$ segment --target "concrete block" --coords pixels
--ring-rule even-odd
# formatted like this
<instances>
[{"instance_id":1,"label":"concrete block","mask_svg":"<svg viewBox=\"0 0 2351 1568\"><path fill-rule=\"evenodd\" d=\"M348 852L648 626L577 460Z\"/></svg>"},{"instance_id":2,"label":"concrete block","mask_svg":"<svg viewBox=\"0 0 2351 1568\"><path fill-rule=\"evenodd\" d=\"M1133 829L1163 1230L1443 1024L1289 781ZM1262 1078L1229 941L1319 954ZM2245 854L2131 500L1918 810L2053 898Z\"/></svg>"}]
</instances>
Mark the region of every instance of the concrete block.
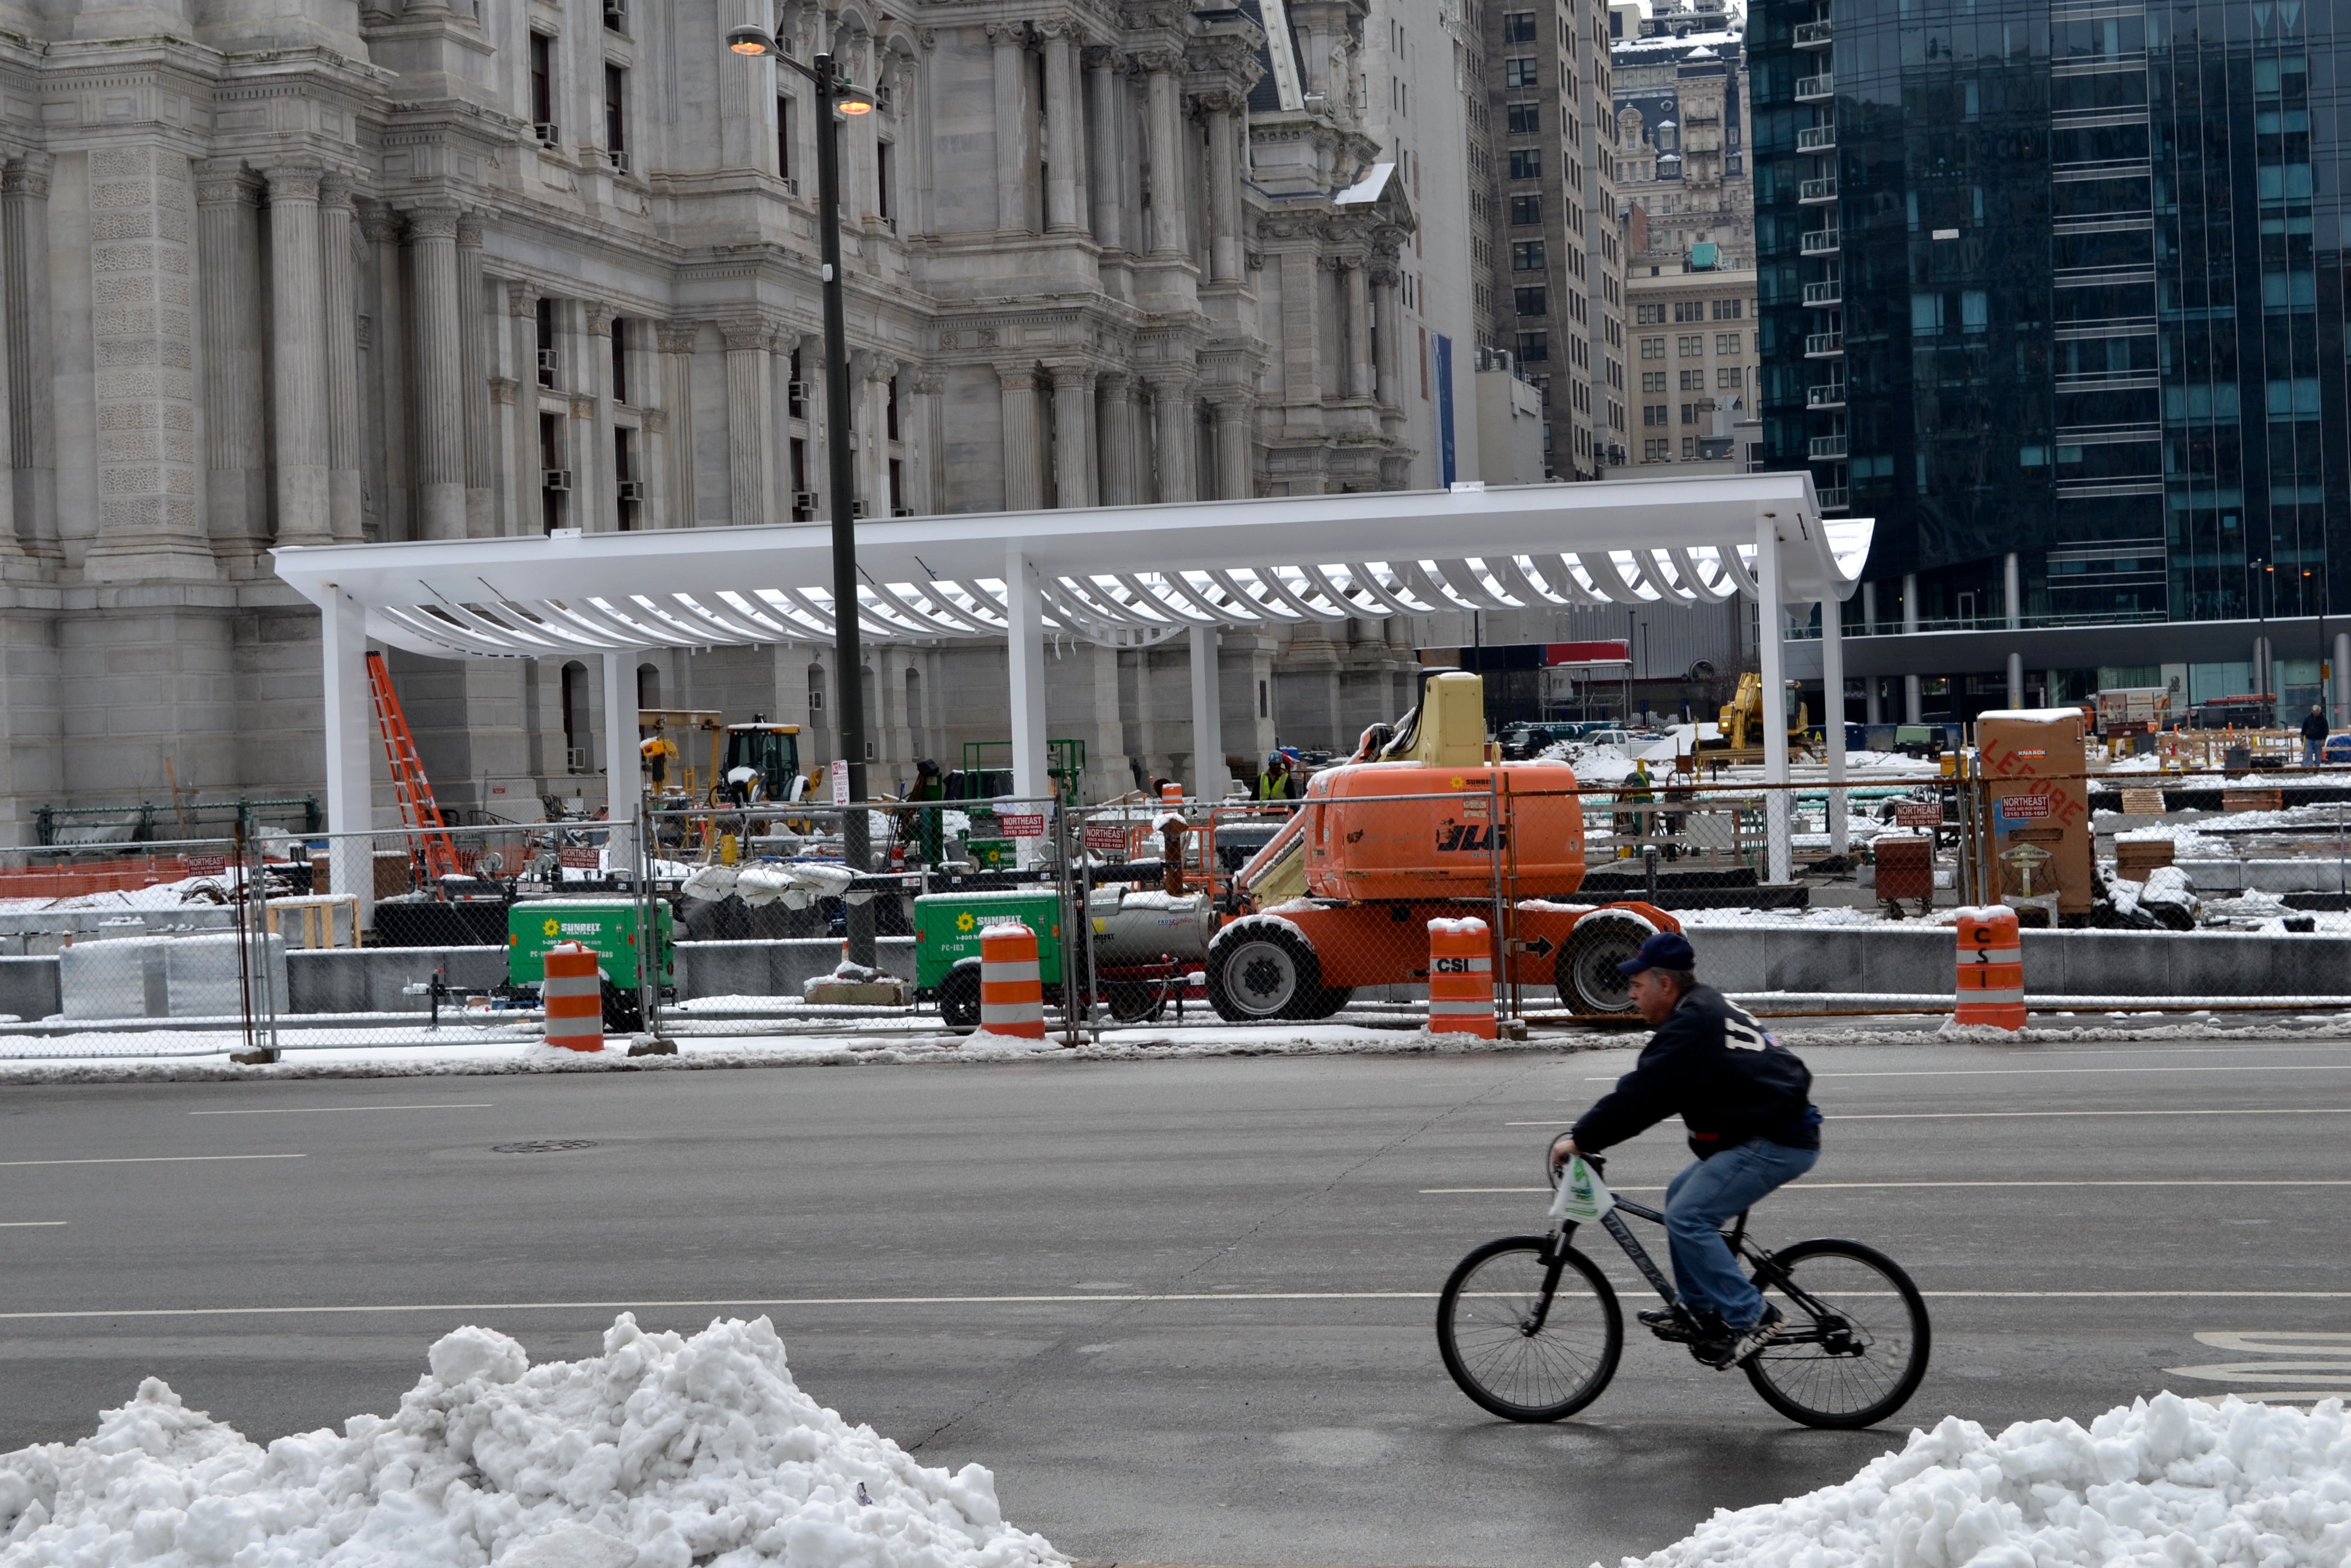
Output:
<instances>
[{"instance_id":1,"label":"concrete block","mask_svg":"<svg viewBox=\"0 0 2351 1568\"><path fill-rule=\"evenodd\" d=\"M57 959L55 956L0 956L0 1013L10 1014L22 1020L33 1021L55 1016L62 1011Z\"/></svg>"}]
</instances>

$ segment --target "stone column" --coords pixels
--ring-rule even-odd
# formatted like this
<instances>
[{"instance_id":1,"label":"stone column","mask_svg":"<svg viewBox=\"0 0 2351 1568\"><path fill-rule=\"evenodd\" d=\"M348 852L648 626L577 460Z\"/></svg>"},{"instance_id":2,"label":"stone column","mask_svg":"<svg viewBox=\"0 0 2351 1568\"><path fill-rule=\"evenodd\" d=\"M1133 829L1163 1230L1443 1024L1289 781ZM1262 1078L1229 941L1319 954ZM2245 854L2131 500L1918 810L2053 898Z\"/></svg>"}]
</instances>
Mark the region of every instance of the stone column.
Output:
<instances>
[{"instance_id":1,"label":"stone column","mask_svg":"<svg viewBox=\"0 0 2351 1568\"><path fill-rule=\"evenodd\" d=\"M421 538L438 540L466 537L463 376L459 343L455 210L434 208L409 213L414 307L414 404L419 435L416 469L421 491Z\"/></svg>"},{"instance_id":2,"label":"stone column","mask_svg":"<svg viewBox=\"0 0 2351 1568\"><path fill-rule=\"evenodd\" d=\"M1393 261L1376 262L1371 273L1374 335L1375 396L1384 409L1401 411L1402 402L1399 353L1401 334L1399 270Z\"/></svg>"},{"instance_id":3,"label":"stone column","mask_svg":"<svg viewBox=\"0 0 2351 1568\"><path fill-rule=\"evenodd\" d=\"M319 219L328 462L329 528L336 542L357 542L362 538L360 437L352 201L349 177L332 172L321 180Z\"/></svg>"},{"instance_id":4,"label":"stone column","mask_svg":"<svg viewBox=\"0 0 2351 1568\"><path fill-rule=\"evenodd\" d=\"M400 216L384 203L367 201L360 204L359 223L371 258L367 286L371 310L369 327L368 384L362 398L362 434L368 478L362 512L373 512L377 537L386 540L414 538L414 515L410 461L411 425L408 418L403 345L406 341L407 303L401 281Z\"/></svg>"},{"instance_id":5,"label":"stone column","mask_svg":"<svg viewBox=\"0 0 2351 1568\"><path fill-rule=\"evenodd\" d=\"M1118 72L1122 61L1114 49L1088 47L1083 57L1088 99L1091 232L1103 251L1120 250L1126 246L1121 171L1127 159L1123 95Z\"/></svg>"},{"instance_id":6,"label":"stone column","mask_svg":"<svg viewBox=\"0 0 2351 1568\"><path fill-rule=\"evenodd\" d=\"M537 373L537 303L540 293L532 284L512 279L506 286L510 357L514 385L509 444L515 455L509 486L507 530L517 537L539 534L543 529L538 414L538 382Z\"/></svg>"},{"instance_id":7,"label":"stone column","mask_svg":"<svg viewBox=\"0 0 2351 1568\"><path fill-rule=\"evenodd\" d=\"M1142 499L1137 479L1134 388L1132 375L1123 371L1102 371L1098 377L1099 412L1098 467L1102 504L1130 505Z\"/></svg>"},{"instance_id":8,"label":"stone column","mask_svg":"<svg viewBox=\"0 0 2351 1568\"><path fill-rule=\"evenodd\" d=\"M909 505L919 514L935 514L945 509L940 482L940 458L944 444L944 377L934 371L920 373L914 382L914 405L912 428L921 432L920 442L909 441Z\"/></svg>"},{"instance_id":9,"label":"stone column","mask_svg":"<svg viewBox=\"0 0 2351 1568\"><path fill-rule=\"evenodd\" d=\"M272 405L275 427L277 537L280 544L319 545L332 542L326 413L323 277L319 241L319 199L323 172L318 166L285 165L267 172L272 261L270 285L272 309Z\"/></svg>"},{"instance_id":10,"label":"stone column","mask_svg":"<svg viewBox=\"0 0 2351 1568\"><path fill-rule=\"evenodd\" d=\"M1004 471L1004 510L1015 511L1041 509L1044 502L1036 371L1033 365L998 366Z\"/></svg>"},{"instance_id":11,"label":"stone column","mask_svg":"<svg viewBox=\"0 0 2351 1568\"><path fill-rule=\"evenodd\" d=\"M486 538L496 532L493 519L495 475L493 430L488 366L484 339L486 307L483 253L484 227L480 214L466 212L459 217L456 237L458 348L465 424L467 535Z\"/></svg>"},{"instance_id":12,"label":"stone column","mask_svg":"<svg viewBox=\"0 0 2351 1568\"><path fill-rule=\"evenodd\" d=\"M662 323L657 331L663 367L662 394L664 426L661 459L665 467L663 495L666 515L656 520L659 527L682 528L696 526L691 371L698 324L680 321Z\"/></svg>"},{"instance_id":13,"label":"stone column","mask_svg":"<svg viewBox=\"0 0 2351 1568\"><path fill-rule=\"evenodd\" d=\"M47 215L51 155L28 152L8 162L0 176L0 267L5 267L9 435L15 470L12 500L16 518L35 558L53 561L61 558L55 503L55 437L48 282Z\"/></svg>"},{"instance_id":14,"label":"stone column","mask_svg":"<svg viewBox=\"0 0 2351 1568\"><path fill-rule=\"evenodd\" d=\"M769 343L772 333L766 322L736 319L720 325L726 352L729 494L729 520L737 526L770 521L768 444L772 427L769 381Z\"/></svg>"},{"instance_id":15,"label":"stone column","mask_svg":"<svg viewBox=\"0 0 2351 1568\"><path fill-rule=\"evenodd\" d=\"M201 331L204 344L208 528L216 548L245 555L263 548L267 538L266 462L263 448L262 400L265 387L257 310L258 228L255 183L234 159L207 165L197 184ZM11 368L19 358L11 321ZM21 398L12 412L20 416L30 413ZM11 389L21 384L12 374Z\"/></svg>"},{"instance_id":16,"label":"stone column","mask_svg":"<svg viewBox=\"0 0 2351 1568\"><path fill-rule=\"evenodd\" d=\"M1095 497L1094 434L1092 424L1094 374L1092 367L1081 364L1057 364L1050 367L1054 396L1055 482L1057 505L1064 508L1092 507Z\"/></svg>"},{"instance_id":17,"label":"stone column","mask_svg":"<svg viewBox=\"0 0 2351 1568\"><path fill-rule=\"evenodd\" d=\"M619 531L619 510L613 432L614 428L611 345L614 310L603 302L589 301L585 306L588 368L583 382L591 406L590 444L593 449L583 461L575 462L575 485L585 492L581 523L589 531Z\"/></svg>"},{"instance_id":18,"label":"stone column","mask_svg":"<svg viewBox=\"0 0 2351 1568\"><path fill-rule=\"evenodd\" d=\"M1211 282L1238 284L1242 276L1241 192L1238 162L1238 126L1243 104L1238 94L1225 91L1206 101L1209 150L1210 213L1212 225Z\"/></svg>"},{"instance_id":19,"label":"stone column","mask_svg":"<svg viewBox=\"0 0 2351 1568\"><path fill-rule=\"evenodd\" d=\"M1345 396L1351 401L1368 401L1374 392L1369 342L1370 313L1368 277L1365 263L1360 258L1342 258L1345 303Z\"/></svg>"},{"instance_id":20,"label":"stone column","mask_svg":"<svg viewBox=\"0 0 2351 1568\"><path fill-rule=\"evenodd\" d=\"M1196 453L1194 424L1193 383L1190 378L1172 375L1152 378L1149 382L1153 394L1156 439L1157 499L1162 502L1188 502L1197 498Z\"/></svg>"},{"instance_id":21,"label":"stone column","mask_svg":"<svg viewBox=\"0 0 2351 1568\"><path fill-rule=\"evenodd\" d=\"M1043 56L1045 101L1047 230L1053 233L1070 233L1081 230L1078 148L1082 131L1073 47L1068 22L1056 19L1038 24Z\"/></svg>"},{"instance_id":22,"label":"stone column","mask_svg":"<svg viewBox=\"0 0 2351 1568\"><path fill-rule=\"evenodd\" d=\"M988 23L985 29L993 50L994 121L998 202L998 230L1010 235L1033 232L1034 184L1037 166L1034 116L1029 97L1025 23Z\"/></svg>"},{"instance_id":23,"label":"stone column","mask_svg":"<svg viewBox=\"0 0 2351 1568\"><path fill-rule=\"evenodd\" d=\"M1178 54L1159 50L1143 57L1147 76L1147 118L1152 225L1152 254L1158 257L1177 257L1189 254L1178 74L1184 62Z\"/></svg>"},{"instance_id":24,"label":"stone column","mask_svg":"<svg viewBox=\"0 0 2351 1568\"><path fill-rule=\"evenodd\" d=\"M1219 499L1249 498L1254 492L1251 454L1251 427L1255 402L1254 395L1243 390L1218 394L1213 405L1217 496Z\"/></svg>"}]
</instances>

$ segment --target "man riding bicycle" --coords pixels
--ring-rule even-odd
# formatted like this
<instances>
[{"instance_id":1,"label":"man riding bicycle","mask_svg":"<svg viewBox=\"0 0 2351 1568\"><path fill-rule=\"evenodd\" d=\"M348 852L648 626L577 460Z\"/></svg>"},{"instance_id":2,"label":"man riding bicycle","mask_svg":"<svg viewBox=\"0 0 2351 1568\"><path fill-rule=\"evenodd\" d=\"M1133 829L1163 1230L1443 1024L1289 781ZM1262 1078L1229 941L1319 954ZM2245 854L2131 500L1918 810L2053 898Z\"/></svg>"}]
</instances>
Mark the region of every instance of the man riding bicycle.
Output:
<instances>
[{"instance_id":1,"label":"man riding bicycle","mask_svg":"<svg viewBox=\"0 0 2351 1568\"><path fill-rule=\"evenodd\" d=\"M1768 1346L1781 1330L1781 1317L1740 1270L1720 1232L1721 1227L1778 1187L1809 1171L1819 1156L1821 1114L1807 1098L1812 1076L1802 1062L1714 988L1696 982L1694 951L1682 935L1662 932L1645 940L1635 957L1620 965L1641 1018L1657 1029L1630 1071L1551 1147L1554 1174L1577 1154L1593 1155L1679 1113L1697 1159L1668 1186L1664 1210L1677 1291L1700 1324L1697 1349L1702 1359L1721 1369L1741 1364ZM1674 1312L1638 1313L1640 1321L1667 1338L1685 1337Z\"/></svg>"}]
</instances>

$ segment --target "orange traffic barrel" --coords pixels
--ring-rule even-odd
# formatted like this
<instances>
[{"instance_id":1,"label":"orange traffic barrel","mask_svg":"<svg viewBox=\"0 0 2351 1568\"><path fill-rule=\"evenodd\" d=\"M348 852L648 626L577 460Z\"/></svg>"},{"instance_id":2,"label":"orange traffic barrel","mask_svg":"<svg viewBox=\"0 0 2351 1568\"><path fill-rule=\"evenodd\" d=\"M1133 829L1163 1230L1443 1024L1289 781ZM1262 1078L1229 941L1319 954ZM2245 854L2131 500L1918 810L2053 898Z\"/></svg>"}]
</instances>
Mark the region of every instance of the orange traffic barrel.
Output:
<instances>
[{"instance_id":1,"label":"orange traffic barrel","mask_svg":"<svg viewBox=\"0 0 2351 1568\"><path fill-rule=\"evenodd\" d=\"M1483 921L1473 917L1458 920L1440 918L1429 920L1429 1030L1437 1034L1467 1034L1491 1040L1498 1037L1489 925Z\"/></svg>"},{"instance_id":2,"label":"orange traffic barrel","mask_svg":"<svg viewBox=\"0 0 2351 1568\"><path fill-rule=\"evenodd\" d=\"M604 1048L599 958L595 951L573 941L551 946L544 956L545 971L541 990L545 1019L545 1039L549 1044L582 1051L597 1051Z\"/></svg>"},{"instance_id":3,"label":"orange traffic barrel","mask_svg":"<svg viewBox=\"0 0 2351 1568\"><path fill-rule=\"evenodd\" d=\"M1957 1003L1952 1021L1960 1025L1977 1025L2013 1031L2024 1029L2026 1021L2020 930L2016 912L2005 907L1960 909L1957 925Z\"/></svg>"},{"instance_id":4,"label":"orange traffic barrel","mask_svg":"<svg viewBox=\"0 0 2351 1568\"><path fill-rule=\"evenodd\" d=\"M981 1034L1040 1040L1045 1038L1038 939L1035 932L1018 921L987 926L981 935Z\"/></svg>"},{"instance_id":5,"label":"orange traffic barrel","mask_svg":"<svg viewBox=\"0 0 2351 1568\"><path fill-rule=\"evenodd\" d=\"M1181 810L1184 799L1184 787L1179 781L1163 781L1160 786L1160 803L1170 810Z\"/></svg>"}]
</instances>

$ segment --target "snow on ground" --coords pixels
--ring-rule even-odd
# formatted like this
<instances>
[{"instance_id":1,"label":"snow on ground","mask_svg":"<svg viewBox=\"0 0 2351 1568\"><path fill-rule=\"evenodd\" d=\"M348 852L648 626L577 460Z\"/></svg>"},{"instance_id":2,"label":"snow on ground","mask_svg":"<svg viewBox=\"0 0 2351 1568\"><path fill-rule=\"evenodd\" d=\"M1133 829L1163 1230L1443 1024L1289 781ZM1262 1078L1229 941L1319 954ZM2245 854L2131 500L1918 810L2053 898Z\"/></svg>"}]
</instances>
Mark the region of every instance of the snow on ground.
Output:
<instances>
[{"instance_id":1,"label":"snow on ground","mask_svg":"<svg viewBox=\"0 0 2351 1568\"><path fill-rule=\"evenodd\" d=\"M92 1437L0 1455L0 1560L14 1568L107 1568L136 1563L231 1563L246 1568L1064 1568L1067 1560L1044 1539L1003 1521L990 1471L975 1463L952 1473L921 1465L893 1441L820 1406L797 1387L770 1321L718 1320L695 1336L645 1333L624 1312L604 1336L602 1355L531 1367L520 1343L488 1328L461 1327L431 1346L428 1371L389 1417L355 1415L343 1428L286 1436L265 1448L184 1405L164 1382L149 1377L126 1405L102 1413Z\"/></svg>"},{"instance_id":2,"label":"snow on ground","mask_svg":"<svg viewBox=\"0 0 2351 1568\"><path fill-rule=\"evenodd\" d=\"M1717 1513L1689 1537L1646 1558L1623 1560L1632 1568L2338 1568L2351 1558L2351 1427L2340 1400L2325 1400L2313 1413L2228 1398L2216 1407L2166 1393L2101 1415L2085 1428L2071 1420L2021 1421L1996 1436L1954 1416L1865 1467L1850 1480L1782 1502Z\"/></svg>"}]
</instances>

